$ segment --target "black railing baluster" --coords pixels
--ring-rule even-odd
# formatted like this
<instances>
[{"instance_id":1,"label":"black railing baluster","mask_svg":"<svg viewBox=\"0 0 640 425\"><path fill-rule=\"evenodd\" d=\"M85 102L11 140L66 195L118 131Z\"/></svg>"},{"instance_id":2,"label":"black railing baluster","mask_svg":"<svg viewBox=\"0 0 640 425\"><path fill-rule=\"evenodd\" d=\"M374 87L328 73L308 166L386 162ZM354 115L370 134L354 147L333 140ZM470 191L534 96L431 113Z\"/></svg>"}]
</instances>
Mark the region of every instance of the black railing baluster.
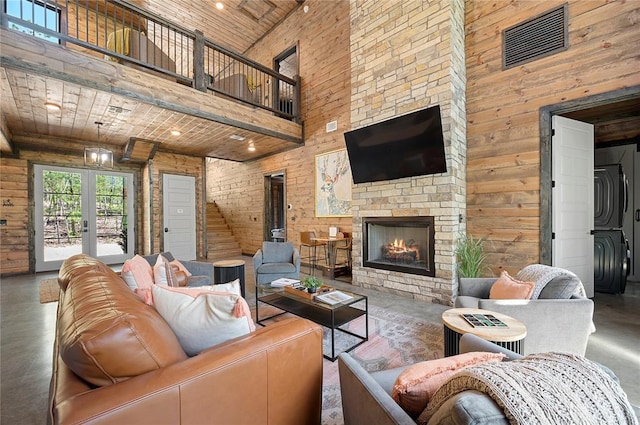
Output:
<instances>
[{"instance_id":1,"label":"black railing baluster","mask_svg":"<svg viewBox=\"0 0 640 425\"><path fill-rule=\"evenodd\" d=\"M29 10L20 2L20 16L8 16L4 9L0 11L2 27L9 28L11 23L26 27L33 31L57 38L62 43L70 43L99 52L122 63L128 62L175 77L181 81L189 83L198 90L220 92L231 98L263 108L284 117L299 120L300 102L300 78L291 79L255 62L215 44L205 38L201 31L192 31L172 23L131 3L120 0L97 0L80 4L79 0L42 0L31 2L31 16L35 18L36 6L44 8L45 28L23 18ZM133 45L125 55L124 38L126 28L137 33L137 45L149 47L138 51L146 51L146 57L133 54ZM58 18L55 30L46 28L51 21L46 12L51 8L68 16ZM70 32L68 15L71 4L75 10L75 30ZM118 45L116 31L122 31L122 48ZM108 48L108 37L115 37L112 49ZM92 16L95 12L95 36L92 32ZM245 80L246 89L241 89L241 80ZM80 26L84 26L85 36L81 34ZM235 83L230 80L236 78Z\"/></svg>"}]
</instances>

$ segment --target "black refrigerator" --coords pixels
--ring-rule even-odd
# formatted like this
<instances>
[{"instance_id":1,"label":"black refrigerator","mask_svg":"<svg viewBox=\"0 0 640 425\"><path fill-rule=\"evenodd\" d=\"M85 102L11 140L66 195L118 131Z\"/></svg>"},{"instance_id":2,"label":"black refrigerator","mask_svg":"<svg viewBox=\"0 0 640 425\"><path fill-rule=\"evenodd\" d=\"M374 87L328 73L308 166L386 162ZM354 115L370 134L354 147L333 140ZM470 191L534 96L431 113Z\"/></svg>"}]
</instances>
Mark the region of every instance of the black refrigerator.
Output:
<instances>
[{"instance_id":1,"label":"black refrigerator","mask_svg":"<svg viewBox=\"0 0 640 425\"><path fill-rule=\"evenodd\" d=\"M622 228L625 213L628 207L628 182L621 164L613 164L594 167L594 175L594 288L596 292L624 294L627 278L630 272L630 254L629 245Z\"/></svg>"}]
</instances>

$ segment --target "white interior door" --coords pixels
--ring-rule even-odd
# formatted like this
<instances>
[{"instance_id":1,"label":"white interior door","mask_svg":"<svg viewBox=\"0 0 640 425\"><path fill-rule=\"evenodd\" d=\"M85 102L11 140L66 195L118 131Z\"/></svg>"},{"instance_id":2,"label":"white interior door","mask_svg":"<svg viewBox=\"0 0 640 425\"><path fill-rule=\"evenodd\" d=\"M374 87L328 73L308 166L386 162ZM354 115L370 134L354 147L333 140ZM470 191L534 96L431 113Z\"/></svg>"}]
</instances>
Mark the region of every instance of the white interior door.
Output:
<instances>
[{"instance_id":1,"label":"white interior door","mask_svg":"<svg viewBox=\"0 0 640 425\"><path fill-rule=\"evenodd\" d=\"M592 233L594 226L594 138L593 125L553 115L552 122L553 129L552 144L552 179L553 183L552 196L552 231L554 235L552 246L552 265L573 271L582 280L588 297L594 297L594 237Z\"/></svg>"},{"instance_id":2,"label":"white interior door","mask_svg":"<svg viewBox=\"0 0 640 425\"><path fill-rule=\"evenodd\" d=\"M107 264L121 263L134 255L135 227L127 224L134 218L133 198L129 198L133 191L133 174L125 173L34 165L35 247L36 272L58 270L65 259L76 254L83 253L99 259Z\"/></svg>"},{"instance_id":3,"label":"white interior door","mask_svg":"<svg viewBox=\"0 0 640 425\"><path fill-rule=\"evenodd\" d=\"M195 177L163 174L163 202L164 232L164 250L171 252L176 259L187 260L195 260L197 255L196 242L195 185Z\"/></svg>"}]
</instances>

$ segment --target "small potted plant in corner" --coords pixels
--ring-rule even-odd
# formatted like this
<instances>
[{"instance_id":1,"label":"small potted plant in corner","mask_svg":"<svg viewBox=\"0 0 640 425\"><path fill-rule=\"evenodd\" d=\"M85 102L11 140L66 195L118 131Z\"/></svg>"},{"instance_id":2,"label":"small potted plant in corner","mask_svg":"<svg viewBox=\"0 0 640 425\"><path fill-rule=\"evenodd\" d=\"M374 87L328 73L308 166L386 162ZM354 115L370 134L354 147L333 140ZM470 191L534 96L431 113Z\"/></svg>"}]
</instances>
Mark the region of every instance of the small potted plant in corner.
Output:
<instances>
[{"instance_id":1,"label":"small potted plant in corner","mask_svg":"<svg viewBox=\"0 0 640 425\"><path fill-rule=\"evenodd\" d=\"M314 276L310 276L303 278L301 281L302 286L307 289L308 294L309 293L314 293L324 284L321 280Z\"/></svg>"},{"instance_id":2,"label":"small potted plant in corner","mask_svg":"<svg viewBox=\"0 0 640 425\"><path fill-rule=\"evenodd\" d=\"M481 273L488 267L485 263L487 255L484 251L485 240L482 238L473 238L473 236L464 234L456 241L455 253L457 261L458 278L475 278L480 277Z\"/></svg>"}]
</instances>

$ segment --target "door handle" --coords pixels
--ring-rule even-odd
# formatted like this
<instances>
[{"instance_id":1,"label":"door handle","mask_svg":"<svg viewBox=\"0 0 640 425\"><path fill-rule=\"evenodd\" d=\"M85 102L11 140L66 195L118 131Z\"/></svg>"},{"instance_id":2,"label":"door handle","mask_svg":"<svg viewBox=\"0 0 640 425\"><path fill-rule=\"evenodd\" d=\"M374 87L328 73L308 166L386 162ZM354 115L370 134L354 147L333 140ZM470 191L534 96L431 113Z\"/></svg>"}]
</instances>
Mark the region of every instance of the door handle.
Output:
<instances>
[{"instance_id":1,"label":"door handle","mask_svg":"<svg viewBox=\"0 0 640 425\"><path fill-rule=\"evenodd\" d=\"M166 226L164 229L165 234L167 232L169 232L169 230Z\"/></svg>"},{"instance_id":2,"label":"door handle","mask_svg":"<svg viewBox=\"0 0 640 425\"><path fill-rule=\"evenodd\" d=\"M83 223L83 232L88 232L88 220L84 220Z\"/></svg>"},{"instance_id":3,"label":"door handle","mask_svg":"<svg viewBox=\"0 0 640 425\"><path fill-rule=\"evenodd\" d=\"M635 219L636 221L640 221L640 209L637 209L635 213Z\"/></svg>"}]
</instances>

